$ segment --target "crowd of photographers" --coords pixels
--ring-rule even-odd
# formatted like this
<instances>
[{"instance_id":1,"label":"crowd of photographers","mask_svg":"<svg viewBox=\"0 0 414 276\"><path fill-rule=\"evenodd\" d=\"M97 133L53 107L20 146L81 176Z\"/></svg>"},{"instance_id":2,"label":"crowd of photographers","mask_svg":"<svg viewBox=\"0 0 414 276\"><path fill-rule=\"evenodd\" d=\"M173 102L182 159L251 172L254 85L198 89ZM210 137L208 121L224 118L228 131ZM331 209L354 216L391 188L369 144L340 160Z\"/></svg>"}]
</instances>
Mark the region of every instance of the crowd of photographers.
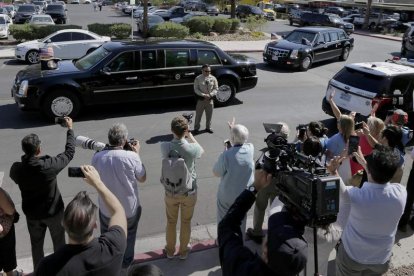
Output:
<instances>
[{"instance_id":1,"label":"crowd of photographers","mask_svg":"<svg viewBox=\"0 0 414 276\"><path fill-rule=\"evenodd\" d=\"M414 229L414 218L410 218L414 197L413 190L414 168L410 173L406 188L400 184L404 167L404 147L410 139L410 130L404 127L408 119L406 113L396 109L383 121L375 116L375 108L367 121L355 122L360 117L356 114L343 115L335 104L332 95L329 100L337 121L338 133L328 138L328 130L320 121L298 126L296 140L288 144L289 126L283 122L274 125L266 141L269 149L277 150L270 154L266 151L255 163L253 145L248 142L249 132L244 125L229 122L230 138L212 169L214 175L221 178L217 193L217 212L219 257L223 275L309 275L315 272L328 276L328 261L331 251L336 249L336 275L382 275L388 270L397 228L405 232L409 223ZM146 170L140 155L140 141L128 139L128 130L124 124L114 124L108 131L108 144L104 145L81 137L75 142L72 119L65 117L61 124L67 127L67 139L64 152L54 157L41 155L41 141L36 134L26 135L22 141L22 161L13 163L9 176L21 188L22 208L26 218L31 244L34 270L33 275L163 275L158 267L133 264L135 240L142 210L139 199L138 182L146 182ZM191 222L197 200L197 186L196 161L205 151L191 133L188 120L181 115L171 121L172 140L161 144L161 181L165 189L166 237L165 256L170 259L177 256L184 261L190 252ZM314 217L308 217L287 197L279 184L288 179L280 176L280 172L286 169L282 156L285 150L297 152L312 161L312 168L306 168L306 172L328 178L326 189L337 189L338 200L329 199L328 209L334 211L334 216L315 224ZM57 184L57 176L73 159L76 143L97 151L89 165L69 169L69 175L81 177L98 192L98 208L85 192L79 192L65 208ZM23 275L16 269L15 232L13 224L18 221L18 215L10 198L4 190L0 189L0 269L8 275ZM50 230L55 252L44 258L43 246L46 228ZM257 255L244 245L245 236L262 245L262 256ZM252 228L246 229L246 214L255 202ZM180 214L179 251L175 251L177 240L175 228ZM268 227L266 236L262 228L266 210L269 206ZM93 236L99 216L100 237ZM324 168L323 172L315 173L315 167ZM66 245L65 232L69 238ZM265 161L271 157L273 163ZM317 255L313 255L317 244Z\"/></svg>"}]
</instances>

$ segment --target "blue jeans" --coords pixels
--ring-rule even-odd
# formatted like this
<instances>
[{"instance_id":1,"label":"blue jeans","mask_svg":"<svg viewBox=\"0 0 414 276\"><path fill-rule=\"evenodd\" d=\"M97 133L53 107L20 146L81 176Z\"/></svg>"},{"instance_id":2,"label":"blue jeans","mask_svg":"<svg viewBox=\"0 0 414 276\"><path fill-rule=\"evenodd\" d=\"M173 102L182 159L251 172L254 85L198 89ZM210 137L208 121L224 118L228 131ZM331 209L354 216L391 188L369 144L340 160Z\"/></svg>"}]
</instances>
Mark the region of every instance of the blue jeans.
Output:
<instances>
[{"instance_id":1,"label":"blue jeans","mask_svg":"<svg viewBox=\"0 0 414 276\"><path fill-rule=\"evenodd\" d=\"M137 210L135 215L127 219L127 244L124 255L123 259L122 268L126 268L130 266L131 263L134 259L134 250L138 225L141 215L142 209L140 205ZM107 232L110 218L105 217L100 211L99 213L101 234Z\"/></svg>"}]
</instances>

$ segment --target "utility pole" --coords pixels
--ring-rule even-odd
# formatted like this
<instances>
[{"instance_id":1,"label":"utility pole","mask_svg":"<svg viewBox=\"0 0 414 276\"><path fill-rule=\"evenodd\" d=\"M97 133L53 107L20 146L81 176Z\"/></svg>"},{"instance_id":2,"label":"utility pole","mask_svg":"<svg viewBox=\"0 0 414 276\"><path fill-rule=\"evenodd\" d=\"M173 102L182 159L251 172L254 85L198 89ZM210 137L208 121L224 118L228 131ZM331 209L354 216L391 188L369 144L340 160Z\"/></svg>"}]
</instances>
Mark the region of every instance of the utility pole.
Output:
<instances>
[{"instance_id":1,"label":"utility pole","mask_svg":"<svg viewBox=\"0 0 414 276\"><path fill-rule=\"evenodd\" d=\"M146 38L148 37L148 31L149 33L148 26L148 0L143 0L143 37Z\"/></svg>"}]
</instances>

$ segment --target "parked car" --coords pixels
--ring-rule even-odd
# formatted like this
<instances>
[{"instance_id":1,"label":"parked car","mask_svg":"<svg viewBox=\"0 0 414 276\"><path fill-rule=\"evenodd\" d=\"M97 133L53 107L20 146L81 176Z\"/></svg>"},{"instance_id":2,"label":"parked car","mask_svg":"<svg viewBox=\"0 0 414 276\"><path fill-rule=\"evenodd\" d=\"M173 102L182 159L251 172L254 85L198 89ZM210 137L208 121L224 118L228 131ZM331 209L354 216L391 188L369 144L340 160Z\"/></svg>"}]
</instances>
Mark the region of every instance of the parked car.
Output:
<instances>
[{"instance_id":1,"label":"parked car","mask_svg":"<svg viewBox=\"0 0 414 276\"><path fill-rule=\"evenodd\" d=\"M201 73L201 64L207 64L211 65L212 73L218 80L219 89L214 101L219 105L226 105L230 103L237 92L253 88L257 85L256 66L254 62L244 61L246 57L237 59L229 55L211 43L199 41L161 41L149 42L112 42L106 43L91 53L77 60L59 61L56 65L56 69L42 71L40 66L30 66L20 71L16 76L12 89L12 94L19 108L26 110L34 109L40 110L51 119L65 115L75 118L80 111L92 105L105 104L127 103L136 101L163 100L175 98L194 98L193 84L195 77Z\"/></svg>"},{"instance_id":2,"label":"parked car","mask_svg":"<svg viewBox=\"0 0 414 276\"><path fill-rule=\"evenodd\" d=\"M388 110L395 109L401 109L409 113L411 120L413 111L413 88L412 81L414 78L414 63L396 61L388 62L369 62L348 64L336 74L329 82L325 95L322 100L322 110L333 117L333 113L327 99L335 91L334 100L339 109L346 114L352 111L360 113L363 116L368 117L375 105L379 105L375 115L384 119Z\"/></svg>"},{"instance_id":3,"label":"parked car","mask_svg":"<svg viewBox=\"0 0 414 276\"><path fill-rule=\"evenodd\" d=\"M236 17L242 20L245 19L250 16L263 17L265 16L264 12L259 8L254 6L248 5L238 5L236 8Z\"/></svg>"},{"instance_id":4,"label":"parked car","mask_svg":"<svg viewBox=\"0 0 414 276\"><path fill-rule=\"evenodd\" d=\"M371 13L368 22L368 26L371 30L372 29L376 28L377 24L381 24L383 21L392 19L393 20L389 15L376 13ZM365 20L365 15L360 16L362 17L358 17L354 18L354 20L353 24L358 27L364 26L363 25Z\"/></svg>"},{"instance_id":5,"label":"parked car","mask_svg":"<svg viewBox=\"0 0 414 276\"><path fill-rule=\"evenodd\" d=\"M277 65L295 67L302 71L307 71L313 63L338 58L343 61L347 60L354 44L354 39L349 37L343 29L324 27L306 27L296 29L288 34L283 40L273 41L267 44L263 53L263 58L264 62L273 65Z\"/></svg>"},{"instance_id":6,"label":"parked car","mask_svg":"<svg viewBox=\"0 0 414 276\"><path fill-rule=\"evenodd\" d=\"M25 23L29 21L32 15L37 14L38 14L37 9L36 11L36 6L32 4L22 4L24 5L19 5L14 19L14 23L19 24Z\"/></svg>"},{"instance_id":7,"label":"parked car","mask_svg":"<svg viewBox=\"0 0 414 276\"><path fill-rule=\"evenodd\" d=\"M163 18L157 15L151 14L152 15L148 15L148 30L149 30L153 27L159 24L161 24L165 22ZM143 17L141 17L136 21L137 23L137 28L138 32L142 32L143 30Z\"/></svg>"},{"instance_id":8,"label":"parked car","mask_svg":"<svg viewBox=\"0 0 414 276\"><path fill-rule=\"evenodd\" d=\"M39 7L40 12L42 12L46 9L47 5L47 3L48 2L39 0L37 1L32 1L32 4L37 5L35 6Z\"/></svg>"},{"instance_id":9,"label":"parked car","mask_svg":"<svg viewBox=\"0 0 414 276\"><path fill-rule=\"evenodd\" d=\"M206 11L207 14L210 15L218 16L219 14L219 10L217 6L213 5L209 6L207 6Z\"/></svg>"},{"instance_id":10,"label":"parked car","mask_svg":"<svg viewBox=\"0 0 414 276\"><path fill-rule=\"evenodd\" d=\"M303 13L310 13L310 11L301 10L297 9L292 9L288 14L289 23L292 27L293 24L298 24L298 26L301 22L301 17Z\"/></svg>"},{"instance_id":11,"label":"parked car","mask_svg":"<svg viewBox=\"0 0 414 276\"><path fill-rule=\"evenodd\" d=\"M345 9L341 7L338 7L333 6L325 8L324 12L326 13L335 14L336 14L341 17L345 16L347 13Z\"/></svg>"},{"instance_id":12,"label":"parked car","mask_svg":"<svg viewBox=\"0 0 414 276\"><path fill-rule=\"evenodd\" d=\"M345 22L349 23L353 23L355 18L360 17L362 16L359 14L351 14L345 17L342 17L342 20Z\"/></svg>"},{"instance_id":13,"label":"parked car","mask_svg":"<svg viewBox=\"0 0 414 276\"><path fill-rule=\"evenodd\" d=\"M276 13L274 9L274 4L272 3L268 3L261 1L255 5L262 10L266 19L269 20L274 21L276 18Z\"/></svg>"},{"instance_id":14,"label":"parked car","mask_svg":"<svg viewBox=\"0 0 414 276\"><path fill-rule=\"evenodd\" d=\"M183 17L181 17L170 19L170 21L179 24L184 24L190 20L191 18L195 17L204 16L208 16L207 13L203 12L193 12L188 14Z\"/></svg>"},{"instance_id":15,"label":"parked car","mask_svg":"<svg viewBox=\"0 0 414 276\"><path fill-rule=\"evenodd\" d=\"M134 18L138 18L142 17L143 13L143 8L141 5L140 8L135 10L133 16ZM148 14L150 14L155 11L159 9L157 6L151 6L149 7L148 8Z\"/></svg>"},{"instance_id":16,"label":"parked car","mask_svg":"<svg viewBox=\"0 0 414 276\"><path fill-rule=\"evenodd\" d=\"M13 19L16 13L16 8L12 5L7 5L2 7L4 8L2 9L6 9L7 13L8 13L9 17Z\"/></svg>"},{"instance_id":17,"label":"parked car","mask_svg":"<svg viewBox=\"0 0 414 276\"><path fill-rule=\"evenodd\" d=\"M10 29L9 31L10 25L14 24L13 23L12 20L8 15L4 14L0 14L0 38L4 39L2 38L8 39L9 33L10 35Z\"/></svg>"},{"instance_id":18,"label":"parked car","mask_svg":"<svg viewBox=\"0 0 414 276\"><path fill-rule=\"evenodd\" d=\"M80 0L70 0L70 4L80 4Z\"/></svg>"},{"instance_id":19,"label":"parked car","mask_svg":"<svg viewBox=\"0 0 414 276\"><path fill-rule=\"evenodd\" d=\"M40 14L38 15L33 15L30 20L29 23L29 24L34 25L55 25L55 23L51 16L50 15Z\"/></svg>"},{"instance_id":20,"label":"parked car","mask_svg":"<svg viewBox=\"0 0 414 276\"><path fill-rule=\"evenodd\" d=\"M274 8L277 13L286 13L287 7L286 5L282 4L276 4L275 3Z\"/></svg>"},{"instance_id":21,"label":"parked car","mask_svg":"<svg viewBox=\"0 0 414 276\"><path fill-rule=\"evenodd\" d=\"M175 6L173 7L172 7L165 12L158 12L157 15L161 16L166 22L172 18L182 17L186 15L188 13L186 12L185 12L184 8L180 6Z\"/></svg>"},{"instance_id":22,"label":"parked car","mask_svg":"<svg viewBox=\"0 0 414 276\"><path fill-rule=\"evenodd\" d=\"M352 23L348 23L341 20L341 19L338 15L332 14L307 13L303 13L301 16L299 25L302 26L324 26L340 28L344 29L347 33L348 34L350 34L354 32L354 26Z\"/></svg>"},{"instance_id":23,"label":"parked car","mask_svg":"<svg viewBox=\"0 0 414 276\"><path fill-rule=\"evenodd\" d=\"M111 0L102 0L102 5L104 6L108 6L113 5L113 1ZM151 5L149 2L148 5Z\"/></svg>"},{"instance_id":24,"label":"parked car","mask_svg":"<svg viewBox=\"0 0 414 276\"><path fill-rule=\"evenodd\" d=\"M52 4L48 5L45 11L45 14L50 15L55 23L60 24L66 24L67 20L67 13L63 5L59 4Z\"/></svg>"},{"instance_id":25,"label":"parked car","mask_svg":"<svg viewBox=\"0 0 414 276\"><path fill-rule=\"evenodd\" d=\"M404 57L408 55L414 54L414 22L410 22L412 23L406 23L407 27L407 29L404 34L402 40L401 52L401 56Z\"/></svg>"},{"instance_id":26,"label":"parked car","mask_svg":"<svg viewBox=\"0 0 414 276\"><path fill-rule=\"evenodd\" d=\"M87 30L77 29L64 29L56 32L42 39L25 42L17 45L15 51L15 55L16 59L28 62L30 64L34 64L39 62L39 49L43 48L47 45L53 48L55 58L66 59L73 59L81 57L97 48L104 43L111 40L110 38L105 36L100 36Z\"/></svg>"},{"instance_id":27,"label":"parked car","mask_svg":"<svg viewBox=\"0 0 414 276\"><path fill-rule=\"evenodd\" d=\"M8 15L8 12L5 8L1 7L0 8L0 14Z\"/></svg>"}]
</instances>

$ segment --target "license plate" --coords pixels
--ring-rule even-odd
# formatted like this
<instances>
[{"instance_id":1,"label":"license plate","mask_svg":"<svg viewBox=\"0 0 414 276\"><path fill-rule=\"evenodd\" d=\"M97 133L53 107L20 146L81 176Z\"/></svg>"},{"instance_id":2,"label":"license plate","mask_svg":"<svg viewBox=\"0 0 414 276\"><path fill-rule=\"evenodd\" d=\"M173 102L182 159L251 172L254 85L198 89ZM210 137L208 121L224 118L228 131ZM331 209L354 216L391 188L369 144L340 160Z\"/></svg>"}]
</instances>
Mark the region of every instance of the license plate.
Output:
<instances>
[{"instance_id":1,"label":"license plate","mask_svg":"<svg viewBox=\"0 0 414 276\"><path fill-rule=\"evenodd\" d=\"M277 61L278 60L278 56L274 55L272 55L272 60Z\"/></svg>"},{"instance_id":2,"label":"license plate","mask_svg":"<svg viewBox=\"0 0 414 276\"><path fill-rule=\"evenodd\" d=\"M348 101L349 102L351 98L351 95L346 93L342 92L340 96L340 100L341 99L345 101Z\"/></svg>"}]
</instances>

